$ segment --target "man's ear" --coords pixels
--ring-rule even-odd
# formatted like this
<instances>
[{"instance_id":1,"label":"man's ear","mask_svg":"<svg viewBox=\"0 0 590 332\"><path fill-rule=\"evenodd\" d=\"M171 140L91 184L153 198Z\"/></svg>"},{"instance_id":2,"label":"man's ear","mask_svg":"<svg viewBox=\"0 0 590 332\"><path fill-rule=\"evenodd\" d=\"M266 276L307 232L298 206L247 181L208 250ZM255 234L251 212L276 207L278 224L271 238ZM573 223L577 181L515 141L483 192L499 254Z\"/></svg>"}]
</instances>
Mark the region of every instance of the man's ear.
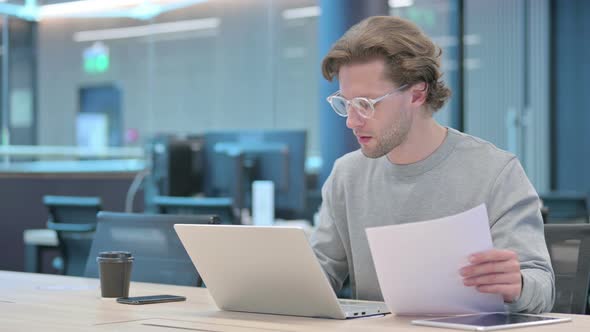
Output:
<instances>
[{"instance_id":1,"label":"man's ear","mask_svg":"<svg viewBox=\"0 0 590 332\"><path fill-rule=\"evenodd\" d=\"M424 82L422 82L414 85L410 88L412 97L411 103L416 106L422 106L425 102L427 98L428 94L428 84Z\"/></svg>"}]
</instances>

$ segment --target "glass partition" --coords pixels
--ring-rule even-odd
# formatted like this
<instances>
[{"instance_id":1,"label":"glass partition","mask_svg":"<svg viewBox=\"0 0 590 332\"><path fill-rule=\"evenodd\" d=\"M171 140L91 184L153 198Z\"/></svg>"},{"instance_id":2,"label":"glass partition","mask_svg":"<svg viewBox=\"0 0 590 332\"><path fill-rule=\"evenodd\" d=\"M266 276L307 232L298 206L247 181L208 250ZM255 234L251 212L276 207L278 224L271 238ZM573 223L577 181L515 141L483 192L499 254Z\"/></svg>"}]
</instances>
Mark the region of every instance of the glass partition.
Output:
<instances>
[{"instance_id":1,"label":"glass partition","mask_svg":"<svg viewBox=\"0 0 590 332\"><path fill-rule=\"evenodd\" d=\"M107 142L111 146L139 146L148 138L158 133L183 133L196 134L211 130L242 129L307 129L310 133L309 153L314 154L319 150L316 134L317 118L316 106L319 65L316 42L316 16L289 16L289 10L314 6L316 1L302 0L277 1L267 0L219 1L197 1L192 5L167 11L145 20L126 17L97 17L91 18L59 17L43 19L39 24L39 145L74 145L80 141L80 126L91 127L96 134L92 142ZM106 113L102 119L84 114ZM101 128L106 125L110 129L106 134Z\"/></svg>"}]
</instances>

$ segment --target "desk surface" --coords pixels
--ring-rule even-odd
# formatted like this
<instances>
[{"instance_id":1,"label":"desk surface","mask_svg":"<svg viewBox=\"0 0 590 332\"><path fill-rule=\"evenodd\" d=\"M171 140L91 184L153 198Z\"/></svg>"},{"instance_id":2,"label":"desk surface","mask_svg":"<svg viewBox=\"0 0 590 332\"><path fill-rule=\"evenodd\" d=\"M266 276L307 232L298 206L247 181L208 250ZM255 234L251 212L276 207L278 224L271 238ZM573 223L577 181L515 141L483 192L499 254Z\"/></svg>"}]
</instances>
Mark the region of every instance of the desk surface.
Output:
<instances>
[{"instance_id":1,"label":"desk surface","mask_svg":"<svg viewBox=\"0 0 590 332\"><path fill-rule=\"evenodd\" d=\"M100 298L99 281L95 279L0 271L0 330L5 331L197 331L348 331L445 331L444 329L413 326L409 323L412 318L389 315L383 317L355 319L346 321L219 311L214 304L206 289L197 288L132 282L130 296L165 294L183 295L187 297L187 302L164 303L134 306L119 304L113 299L104 299ZM590 316L568 315L558 315L572 317L574 322L522 329L524 331L590 331Z\"/></svg>"}]
</instances>

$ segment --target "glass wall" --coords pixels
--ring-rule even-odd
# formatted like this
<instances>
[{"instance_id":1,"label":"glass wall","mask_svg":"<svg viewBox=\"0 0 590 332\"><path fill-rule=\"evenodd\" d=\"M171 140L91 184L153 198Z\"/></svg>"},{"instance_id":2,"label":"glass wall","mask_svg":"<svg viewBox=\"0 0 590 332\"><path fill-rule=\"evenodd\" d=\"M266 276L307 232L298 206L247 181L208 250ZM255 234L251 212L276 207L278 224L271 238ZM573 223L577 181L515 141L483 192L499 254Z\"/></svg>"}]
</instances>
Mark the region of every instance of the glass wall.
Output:
<instances>
[{"instance_id":1,"label":"glass wall","mask_svg":"<svg viewBox=\"0 0 590 332\"><path fill-rule=\"evenodd\" d=\"M30 145L35 144L37 135L35 123L36 115L36 60L35 23L12 17L3 16L0 20L0 38L2 46L0 56L0 97L1 105L0 109L2 129L1 141L3 145Z\"/></svg>"},{"instance_id":2,"label":"glass wall","mask_svg":"<svg viewBox=\"0 0 590 332\"><path fill-rule=\"evenodd\" d=\"M457 0L417 0L413 1L401 0L389 1L391 15L403 17L416 23L443 51L442 62L443 79L453 93L449 102L440 110L435 114L435 118L443 125L453 127L461 130L461 90L459 84L459 51L460 47L459 38L459 9Z\"/></svg>"},{"instance_id":3,"label":"glass wall","mask_svg":"<svg viewBox=\"0 0 590 332\"><path fill-rule=\"evenodd\" d=\"M445 74L444 78L454 93L449 103L435 117L443 124L460 129L489 141L496 145L517 155L538 191L548 191L550 186L549 101L549 0L534 1L520 0L486 1L476 0L390 0L391 14L407 18L418 24L443 50L442 68ZM459 67L461 48L463 47L462 73ZM461 24L463 28L463 46L459 41ZM463 8L459 8L461 1Z\"/></svg>"},{"instance_id":4,"label":"glass wall","mask_svg":"<svg viewBox=\"0 0 590 332\"><path fill-rule=\"evenodd\" d=\"M489 141L501 148L516 154L536 188L540 192L549 190L550 166L549 91L549 0L532 1L516 0L494 1L467 0L465 4L465 77L464 99L465 103L465 131Z\"/></svg>"},{"instance_id":5,"label":"glass wall","mask_svg":"<svg viewBox=\"0 0 590 332\"><path fill-rule=\"evenodd\" d=\"M121 127L123 132L119 145L136 145L158 132L200 133L206 130L247 128L309 129L308 151L313 155L319 150L317 139L317 99L319 63L317 52L317 15L293 15L293 9L315 6L315 1L305 0L274 1L270 0L222 1L205 2L167 12L147 21L124 18L59 18L42 20L39 24L39 143L46 145L76 145L76 125L84 122L101 134L104 123ZM79 118L97 95L112 99L109 107L116 110L105 119Z\"/></svg>"},{"instance_id":6,"label":"glass wall","mask_svg":"<svg viewBox=\"0 0 590 332\"><path fill-rule=\"evenodd\" d=\"M14 124L31 123L27 129L11 128L11 136L22 144L140 146L156 133L196 133L219 129L306 129L308 133L308 156L319 156L318 119L320 61L318 50L318 17L321 13L316 0L217 0L196 2L192 5L167 11L159 15L134 15L144 19L106 16L97 17L46 17L38 23L37 49L29 48L13 57L15 69L21 77L13 77ZM549 1L508 0L498 1L464 0L389 0L390 14L405 17L417 23L443 50L443 77L453 91L452 100L435 116L441 123L483 138L518 155L534 184L541 191L549 189ZM32 105L31 112L22 112L23 105ZM23 40L33 40L33 30ZM38 59L36 64L28 65L32 59Z\"/></svg>"}]
</instances>

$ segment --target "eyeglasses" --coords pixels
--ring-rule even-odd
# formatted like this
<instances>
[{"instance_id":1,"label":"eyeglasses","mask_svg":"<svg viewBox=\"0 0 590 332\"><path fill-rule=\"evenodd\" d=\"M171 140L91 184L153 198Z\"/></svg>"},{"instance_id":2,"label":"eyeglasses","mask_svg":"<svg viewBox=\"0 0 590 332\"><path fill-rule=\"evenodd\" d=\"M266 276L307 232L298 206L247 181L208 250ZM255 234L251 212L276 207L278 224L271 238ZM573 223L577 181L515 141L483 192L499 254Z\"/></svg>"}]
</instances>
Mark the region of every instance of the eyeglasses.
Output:
<instances>
[{"instance_id":1,"label":"eyeglasses","mask_svg":"<svg viewBox=\"0 0 590 332\"><path fill-rule=\"evenodd\" d=\"M348 100L340 95L340 90L329 96L327 100L337 114L343 117L348 117L350 108L355 109L359 115L368 119L373 117L375 110L375 105L387 97L400 92L408 85L406 84L400 87L395 89L380 97L373 99L362 97L356 97L350 100Z\"/></svg>"}]
</instances>

